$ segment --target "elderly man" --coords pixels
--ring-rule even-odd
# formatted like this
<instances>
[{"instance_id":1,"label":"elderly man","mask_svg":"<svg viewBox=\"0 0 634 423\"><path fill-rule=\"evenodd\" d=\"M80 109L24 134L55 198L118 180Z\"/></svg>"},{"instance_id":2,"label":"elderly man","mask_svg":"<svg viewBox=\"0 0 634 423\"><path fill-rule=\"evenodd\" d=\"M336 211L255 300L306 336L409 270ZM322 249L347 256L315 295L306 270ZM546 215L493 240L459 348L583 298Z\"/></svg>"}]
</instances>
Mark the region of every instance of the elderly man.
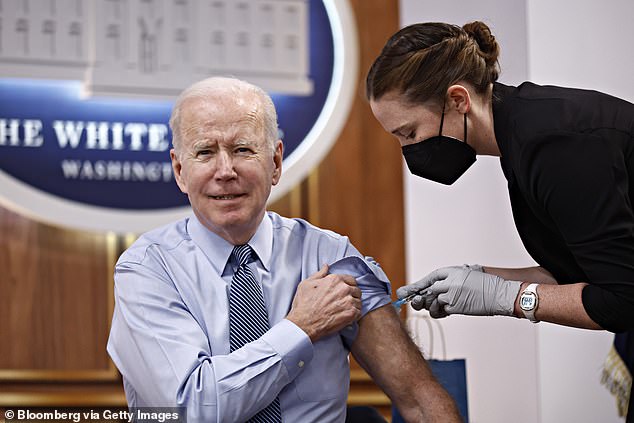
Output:
<instances>
[{"instance_id":1,"label":"elderly man","mask_svg":"<svg viewBox=\"0 0 634 423\"><path fill-rule=\"evenodd\" d=\"M349 376L349 350L393 400L408 421L451 422L460 420L451 398L435 380L415 346L411 343L390 303L388 279L373 261L365 259L343 236L317 228L300 219L288 219L265 210L267 198L280 177L284 146L277 136L277 117L272 101L261 89L237 79L209 78L186 89L176 101L170 122L173 132L172 164L178 186L189 198L194 216L143 234L118 260L115 273L116 306L107 350L121 372L129 407L186 406L188 421L223 422L342 422L345 418Z\"/></svg>"}]
</instances>

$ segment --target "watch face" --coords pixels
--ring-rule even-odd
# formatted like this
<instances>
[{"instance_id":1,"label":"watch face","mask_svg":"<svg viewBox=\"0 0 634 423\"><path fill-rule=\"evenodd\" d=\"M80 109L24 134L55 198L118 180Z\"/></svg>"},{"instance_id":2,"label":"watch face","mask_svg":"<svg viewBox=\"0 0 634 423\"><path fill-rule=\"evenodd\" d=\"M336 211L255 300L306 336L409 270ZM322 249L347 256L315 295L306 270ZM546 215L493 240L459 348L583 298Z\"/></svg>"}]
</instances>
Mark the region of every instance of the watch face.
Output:
<instances>
[{"instance_id":1,"label":"watch face","mask_svg":"<svg viewBox=\"0 0 634 423\"><path fill-rule=\"evenodd\" d=\"M520 308L523 310L528 311L532 310L536 307L537 297L534 293L530 292L523 292L520 297Z\"/></svg>"}]
</instances>

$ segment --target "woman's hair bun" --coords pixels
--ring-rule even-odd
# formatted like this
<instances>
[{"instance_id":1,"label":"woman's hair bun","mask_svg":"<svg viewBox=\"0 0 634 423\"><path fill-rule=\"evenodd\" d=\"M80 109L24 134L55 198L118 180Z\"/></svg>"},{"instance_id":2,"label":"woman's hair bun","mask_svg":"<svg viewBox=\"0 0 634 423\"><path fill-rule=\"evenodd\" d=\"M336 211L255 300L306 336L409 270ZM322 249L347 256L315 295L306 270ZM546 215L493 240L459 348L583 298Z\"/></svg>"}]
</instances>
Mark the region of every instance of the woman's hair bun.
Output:
<instances>
[{"instance_id":1,"label":"woman's hair bun","mask_svg":"<svg viewBox=\"0 0 634 423\"><path fill-rule=\"evenodd\" d=\"M482 55L488 66L493 65L497 62L500 50L500 48L495 38L492 34L490 28L484 23L480 21L475 21L466 24L462 27L465 32L476 41Z\"/></svg>"}]
</instances>

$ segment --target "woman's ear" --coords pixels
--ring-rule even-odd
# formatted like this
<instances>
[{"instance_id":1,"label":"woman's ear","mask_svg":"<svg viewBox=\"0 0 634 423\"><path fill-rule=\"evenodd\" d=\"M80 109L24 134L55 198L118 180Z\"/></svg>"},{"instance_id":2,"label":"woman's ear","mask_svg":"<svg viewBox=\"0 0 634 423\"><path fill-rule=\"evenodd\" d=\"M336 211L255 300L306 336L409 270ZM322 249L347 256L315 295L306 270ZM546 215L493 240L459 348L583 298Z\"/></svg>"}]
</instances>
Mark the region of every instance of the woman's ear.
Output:
<instances>
[{"instance_id":1,"label":"woman's ear","mask_svg":"<svg viewBox=\"0 0 634 423\"><path fill-rule=\"evenodd\" d=\"M447 91L447 102L445 106L445 110L455 110L462 114L466 113L470 110L471 104L471 100L469 92L467 88L464 85L456 84L449 87Z\"/></svg>"}]
</instances>

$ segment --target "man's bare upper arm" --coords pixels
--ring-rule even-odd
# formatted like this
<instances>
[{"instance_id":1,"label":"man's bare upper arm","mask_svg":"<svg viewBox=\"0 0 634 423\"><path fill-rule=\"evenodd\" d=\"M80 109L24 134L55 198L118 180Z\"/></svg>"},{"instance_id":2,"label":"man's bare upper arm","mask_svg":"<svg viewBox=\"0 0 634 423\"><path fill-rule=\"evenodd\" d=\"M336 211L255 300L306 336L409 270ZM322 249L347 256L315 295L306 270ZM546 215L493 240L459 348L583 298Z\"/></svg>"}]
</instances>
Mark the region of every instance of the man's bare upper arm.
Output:
<instances>
[{"instance_id":1,"label":"man's bare upper arm","mask_svg":"<svg viewBox=\"0 0 634 423\"><path fill-rule=\"evenodd\" d=\"M389 395L398 391L411 380L414 375L428 371L428 367L419 351L406 332L394 308L390 305L386 305L367 314L359 321L359 333L352 346L352 353L359 363Z\"/></svg>"},{"instance_id":2,"label":"man's bare upper arm","mask_svg":"<svg viewBox=\"0 0 634 423\"><path fill-rule=\"evenodd\" d=\"M436 380L418 348L411 340L393 306L388 304L365 315L359 322L359 333L352 346L352 354L359 363L392 400L407 421L428 421L459 422L460 418L456 407L452 399Z\"/></svg>"}]
</instances>

